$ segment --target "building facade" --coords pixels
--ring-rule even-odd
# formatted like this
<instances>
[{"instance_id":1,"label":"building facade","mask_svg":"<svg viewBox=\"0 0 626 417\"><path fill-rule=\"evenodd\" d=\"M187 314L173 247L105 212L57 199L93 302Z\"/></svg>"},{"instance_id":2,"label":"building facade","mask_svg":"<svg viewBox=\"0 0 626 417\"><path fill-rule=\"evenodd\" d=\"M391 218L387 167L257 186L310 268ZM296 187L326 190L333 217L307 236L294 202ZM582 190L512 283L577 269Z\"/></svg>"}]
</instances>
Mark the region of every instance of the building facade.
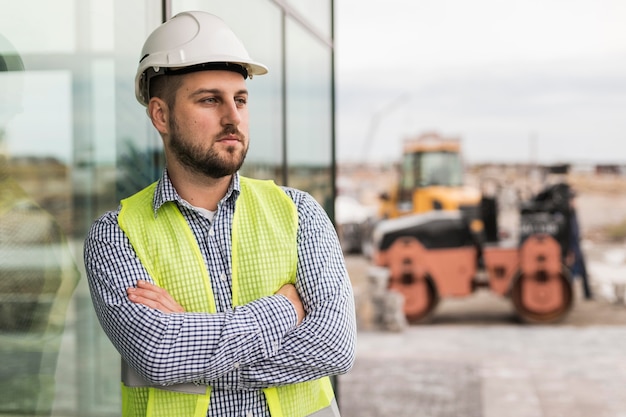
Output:
<instances>
[{"instance_id":1,"label":"building facade","mask_svg":"<svg viewBox=\"0 0 626 417\"><path fill-rule=\"evenodd\" d=\"M0 415L117 416L120 409L119 356L100 329L89 297L82 260L83 240L91 223L105 211L117 208L118 201L159 178L163 165L160 139L134 95L133 82L141 48L147 35L163 21L183 10L205 10L221 16L239 36L254 59L269 66L270 74L250 80L251 145L242 173L307 190L326 208L332 218L335 191L333 1L281 0L56 0L0 0L0 223Z\"/></svg>"}]
</instances>

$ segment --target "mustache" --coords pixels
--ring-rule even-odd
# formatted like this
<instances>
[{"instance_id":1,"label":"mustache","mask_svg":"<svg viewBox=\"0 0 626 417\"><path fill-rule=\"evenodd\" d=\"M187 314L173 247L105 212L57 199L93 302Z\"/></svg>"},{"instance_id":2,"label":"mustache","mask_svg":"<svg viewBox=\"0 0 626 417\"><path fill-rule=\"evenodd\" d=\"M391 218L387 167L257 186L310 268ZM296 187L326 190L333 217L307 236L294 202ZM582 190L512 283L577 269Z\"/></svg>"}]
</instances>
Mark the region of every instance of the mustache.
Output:
<instances>
[{"instance_id":1,"label":"mustache","mask_svg":"<svg viewBox=\"0 0 626 417\"><path fill-rule=\"evenodd\" d=\"M237 138L241 141L245 140L245 136L236 126L228 125L215 137L220 138L224 136L233 135L237 136Z\"/></svg>"}]
</instances>

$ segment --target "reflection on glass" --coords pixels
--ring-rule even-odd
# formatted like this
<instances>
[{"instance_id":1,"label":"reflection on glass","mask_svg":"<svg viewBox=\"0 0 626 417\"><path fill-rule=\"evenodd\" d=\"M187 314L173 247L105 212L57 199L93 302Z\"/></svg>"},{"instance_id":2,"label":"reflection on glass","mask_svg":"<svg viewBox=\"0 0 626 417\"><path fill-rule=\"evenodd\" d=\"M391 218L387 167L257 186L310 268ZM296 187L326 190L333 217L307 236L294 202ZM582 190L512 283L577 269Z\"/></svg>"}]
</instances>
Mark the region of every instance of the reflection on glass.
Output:
<instances>
[{"instance_id":1,"label":"reflection on glass","mask_svg":"<svg viewBox=\"0 0 626 417\"><path fill-rule=\"evenodd\" d=\"M51 215L43 209L24 191L10 174L11 169L4 163L0 170L0 284L0 413L32 413L43 414L51 410L54 393L54 379L57 358L64 326L66 309L78 278L78 272L60 227Z\"/></svg>"},{"instance_id":2,"label":"reflection on glass","mask_svg":"<svg viewBox=\"0 0 626 417\"><path fill-rule=\"evenodd\" d=\"M13 160L9 158L8 127L13 118L22 111L24 66L21 58L6 38L0 35L0 89L3 93L3 104L0 110L0 414L24 414L49 415L52 409L55 389L55 372L65 321L66 310L79 276L64 233L51 210L70 206L63 204L69 200L63 186L68 178L65 166L53 158L39 160L24 158ZM58 195L50 191L57 185L61 191Z\"/></svg>"}]
</instances>

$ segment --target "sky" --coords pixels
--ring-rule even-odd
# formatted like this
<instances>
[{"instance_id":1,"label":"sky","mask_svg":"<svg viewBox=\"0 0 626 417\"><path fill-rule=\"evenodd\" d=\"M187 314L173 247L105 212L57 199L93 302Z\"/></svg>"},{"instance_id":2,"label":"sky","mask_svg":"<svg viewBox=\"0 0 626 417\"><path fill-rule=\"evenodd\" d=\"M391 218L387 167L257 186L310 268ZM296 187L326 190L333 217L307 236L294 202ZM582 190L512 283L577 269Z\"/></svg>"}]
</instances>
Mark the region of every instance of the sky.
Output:
<instances>
[{"instance_id":1,"label":"sky","mask_svg":"<svg viewBox=\"0 0 626 417\"><path fill-rule=\"evenodd\" d=\"M337 113L337 157L340 162L386 162L399 160L402 140L432 131L461 139L465 158L470 163L495 162L580 163L626 163L626 0L335 0L335 18Z\"/></svg>"}]
</instances>

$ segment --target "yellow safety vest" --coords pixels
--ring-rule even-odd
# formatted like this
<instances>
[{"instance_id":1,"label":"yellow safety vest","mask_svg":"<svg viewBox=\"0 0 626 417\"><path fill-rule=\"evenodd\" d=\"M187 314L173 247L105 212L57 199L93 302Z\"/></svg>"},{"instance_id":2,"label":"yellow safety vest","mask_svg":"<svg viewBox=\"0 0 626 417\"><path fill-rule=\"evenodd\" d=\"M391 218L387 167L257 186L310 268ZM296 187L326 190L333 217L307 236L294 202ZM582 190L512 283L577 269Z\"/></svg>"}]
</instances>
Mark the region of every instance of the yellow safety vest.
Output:
<instances>
[{"instance_id":1,"label":"yellow safety vest","mask_svg":"<svg viewBox=\"0 0 626 417\"><path fill-rule=\"evenodd\" d=\"M295 282L297 262L297 244L298 213L293 202L274 182L240 177L241 191L236 204L232 232L232 287L233 305L238 306L275 293L283 284ZM165 289L189 312L217 312L209 275L199 248L192 231L174 202L167 202L161 206L155 216L152 205L156 182L136 194L122 201L122 207L118 217L118 223L129 239L143 265L156 284ZM124 417L205 417L209 406L211 387L184 384L167 387L151 386L126 366L122 371L131 374L122 383L122 405ZM263 389L272 417L339 416L329 377L325 377L317 380Z\"/></svg>"}]
</instances>

